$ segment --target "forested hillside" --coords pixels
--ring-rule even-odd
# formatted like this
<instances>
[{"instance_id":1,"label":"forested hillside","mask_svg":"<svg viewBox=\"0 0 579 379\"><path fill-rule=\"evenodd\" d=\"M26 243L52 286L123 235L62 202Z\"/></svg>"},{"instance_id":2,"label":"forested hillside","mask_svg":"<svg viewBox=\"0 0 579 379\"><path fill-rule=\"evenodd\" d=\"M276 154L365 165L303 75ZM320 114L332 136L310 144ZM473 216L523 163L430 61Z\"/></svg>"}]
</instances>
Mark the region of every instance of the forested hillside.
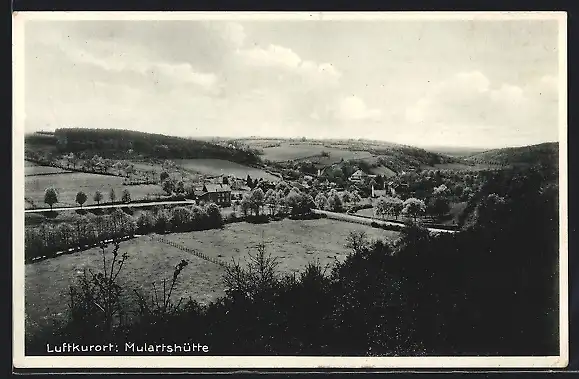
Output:
<instances>
[{"instance_id":1,"label":"forested hillside","mask_svg":"<svg viewBox=\"0 0 579 379\"><path fill-rule=\"evenodd\" d=\"M558 161L559 148L559 144L555 142L527 146L489 150L482 153L472 155L465 158L466 161L477 163L486 163L506 165L523 165L546 164L552 165L553 163Z\"/></svg>"},{"instance_id":2,"label":"forested hillside","mask_svg":"<svg viewBox=\"0 0 579 379\"><path fill-rule=\"evenodd\" d=\"M25 138L27 155L42 154L61 154L74 153L80 156L92 157L94 155L98 155L104 158L114 158L119 159L137 157L172 159L180 158L184 159L205 158L224 159L245 164L255 164L261 160L254 150L216 144L198 140L132 131L112 129L96 129L65 128L56 130L53 136L34 134Z\"/></svg>"}]
</instances>

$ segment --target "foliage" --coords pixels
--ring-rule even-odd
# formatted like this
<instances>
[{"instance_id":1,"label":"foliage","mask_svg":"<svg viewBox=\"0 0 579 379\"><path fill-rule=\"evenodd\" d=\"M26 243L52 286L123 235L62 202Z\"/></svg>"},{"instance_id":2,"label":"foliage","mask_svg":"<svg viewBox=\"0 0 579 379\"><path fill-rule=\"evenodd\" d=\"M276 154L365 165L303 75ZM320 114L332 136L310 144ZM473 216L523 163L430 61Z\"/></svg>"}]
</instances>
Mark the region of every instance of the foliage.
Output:
<instances>
[{"instance_id":1,"label":"foliage","mask_svg":"<svg viewBox=\"0 0 579 379\"><path fill-rule=\"evenodd\" d=\"M424 201L414 198L410 198L404 201L402 213L407 216L412 217L416 222L416 218L424 214L426 210L426 206Z\"/></svg>"},{"instance_id":2,"label":"foliage","mask_svg":"<svg viewBox=\"0 0 579 379\"><path fill-rule=\"evenodd\" d=\"M96 204L100 204L100 200L101 202L103 198L103 196L101 192L97 190L94 195L93 198L94 201L98 203Z\"/></svg>"},{"instance_id":3,"label":"foliage","mask_svg":"<svg viewBox=\"0 0 579 379\"><path fill-rule=\"evenodd\" d=\"M76 198L75 200L82 208L82 205L86 202L87 198L87 194L82 191L80 191L76 194Z\"/></svg>"},{"instance_id":4,"label":"foliage","mask_svg":"<svg viewBox=\"0 0 579 379\"><path fill-rule=\"evenodd\" d=\"M131 195L128 189L124 189L122 193L122 198L121 198L124 203L128 203L131 202Z\"/></svg>"},{"instance_id":5,"label":"foliage","mask_svg":"<svg viewBox=\"0 0 579 379\"><path fill-rule=\"evenodd\" d=\"M44 202L49 205L52 210L53 205L57 203L58 201L58 197L57 190L54 188L47 188L45 191Z\"/></svg>"}]
</instances>

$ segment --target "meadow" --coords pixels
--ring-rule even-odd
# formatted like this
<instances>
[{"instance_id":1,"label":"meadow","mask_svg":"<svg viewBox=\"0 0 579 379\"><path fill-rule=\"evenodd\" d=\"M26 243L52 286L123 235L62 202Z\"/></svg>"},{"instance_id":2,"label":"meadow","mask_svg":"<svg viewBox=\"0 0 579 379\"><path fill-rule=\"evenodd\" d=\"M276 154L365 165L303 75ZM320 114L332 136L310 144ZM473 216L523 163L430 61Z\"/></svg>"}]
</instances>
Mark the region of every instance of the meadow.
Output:
<instances>
[{"instance_id":1,"label":"meadow","mask_svg":"<svg viewBox=\"0 0 579 379\"><path fill-rule=\"evenodd\" d=\"M132 199L137 200L155 196L162 193L162 189L156 185L148 185L126 186L123 183L124 179L120 177L105 175L75 172L62 174L29 176L25 178L25 188L26 208L46 208L49 206L44 203L44 194L46 189L50 187L57 189L58 193L58 202L53 206L58 207L77 206L76 200L76 195L78 191L84 191L88 197L85 205L97 204L93 199L94 193L98 190L102 192L103 196L103 202L108 201L108 194L113 187L119 201L123 190L128 189Z\"/></svg>"},{"instance_id":2,"label":"meadow","mask_svg":"<svg viewBox=\"0 0 579 379\"><path fill-rule=\"evenodd\" d=\"M369 158L373 155L366 151L354 151L332 147L327 147L320 144L314 144L302 143L296 144L284 143L279 146L275 147L262 148L263 154L261 158L272 161L278 161L297 160L321 155L322 152L329 152L328 164L339 162L343 157L344 160Z\"/></svg>"},{"instance_id":3,"label":"meadow","mask_svg":"<svg viewBox=\"0 0 579 379\"><path fill-rule=\"evenodd\" d=\"M397 237L398 233L345 222L326 219L308 220L285 220L263 224L236 223L227 225L221 230L212 230L164 235L163 238L200 251L209 256L229 262L234 258L244 262L248 252L254 254L258 243L265 242L267 252L278 258L280 272L300 272L308 263L317 260L323 266L343 260L350 251L344 246L348 232L363 230L372 239L392 239ZM190 297L202 303L207 303L224 294L225 289L222 280L224 269L218 265L199 258L189 253L156 240L150 236L143 236L121 243L120 253L128 252L129 257L119 278L128 295L135 289L151 294L153 281L158 286L163 278L170 278L174 267L182 259L189 259L189 264L183 271L175 291L175 299ZM26 333L32 333L63 319L67 316L68 288L85 269L101 269L102 257L99 249L94 248L83 252L65 255L25 265Z\"/></svg>"},{"instance_id":4,"label":"meadow","mask_svg":"<svg viewBox=\"0 0 579 379\"><path fill-rule=\"evenodd\" d=\"M217 159L185 159L181 160L175 160L175 163L187 171L212 176L226 175L244 179L249 175L254 179L263 178L261 179L272 181L278 181L279 178L261 169L242 165L241 164L225 160Z\"/></svg>"},{"instance_id":5,"label":"meadow","mask_svg":"<svg viewBox=\"0 0 579 379\"><path fill-rule=\"evenodd\" d=\"M24 169L25 173L25 176L44 175L50 174L67 173L71 172L60 168L48 166L42 166L29 161L25 161L25 165Z\"/></svg>"}]
</instances>

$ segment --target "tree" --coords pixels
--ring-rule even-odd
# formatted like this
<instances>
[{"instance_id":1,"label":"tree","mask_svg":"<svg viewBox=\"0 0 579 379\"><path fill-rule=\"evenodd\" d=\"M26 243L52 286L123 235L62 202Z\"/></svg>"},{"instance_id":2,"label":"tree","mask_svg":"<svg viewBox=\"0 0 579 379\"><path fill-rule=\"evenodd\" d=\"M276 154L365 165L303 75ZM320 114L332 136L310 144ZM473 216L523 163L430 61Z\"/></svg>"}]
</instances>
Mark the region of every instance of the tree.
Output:
<instances>
[{"instance_id":1,"label":"tree","mask_svg":"<svg viewBox=\"0 0 579 379\"><path fill-rule=\"evenodd\" d=\"M329 195L327 201L326 208L331 211L336 212L342 212L343 210L343 205L342 201L340 197L336 191L332 190Z\"/></svg>"},{"instance_id":2,"label":"tree","mask_svg":"<svg viewBox=\"0 0 579 379\"><path fill-rule=\"evenodd\" d=\"M485 197L481 199L476 209L476 223L480 226L486 226L495 224L500 223L503 216L503 211L506 207L505 206L507 203L505 197L500 196L495 193L491 193Z\"/></svg>"},{"instance_id":3,"label":"tree","mask_svg":"<svg viewBox=\"0 0 579 379\"><path fill-rule=\"evenodd\" d=\"M221 227L223 224L223 220L221 212L219 206L213 203L209 203L205 208L205 212L207 213L208 227L212 228Z\"/></svg>"},{"instance_id":4,"label":"tree","mask_svg":"<svg viewBox=\"0 0 579 379\"><path fill-rule=\"evenodd\" d=\"M100 201L102 201L103 197L102 193L101 192L97 190L94 195L93 200L99 204L100 206Z\"/></svg>"},{"instance_id":5,"label":"tree","mask_svg":"<svg viewBox=\"0 0 579 379\"><path fill-rule=\"evenodd\" d=\"M251 193L250 198L251 208L254 212L256 216L259 216L259 213L265 202L265 195L262 189L260 188L255 188Z\"/></svg>"},{"instance_id":6,"label":"tree","mask_svg":"<svg viewBox=\"0 0 579 379\"><path fill-rule=\"evenodd\" d=\"M87 195L82 191L79 191L76 196L76 202L80 205L81 209L84 203L85 203L87 199Z\"/></svg>"},{"instance_id":7,"label":"tree","mask_svg":"<svg viewBox=\"0 0 579 379\"><path fill-rule=\"evenodd\" d=\"M111 188L110 192L109 193L109 198L112 204L113 203L114 203L116 199L116 194L114 188Z\"/></svg>"},{"instance_id":8,"label":"tree","mask_svg":"<svg viewBox=\"0 0 579 379\"><path fill-rule=\"evenodd\" d=\"M122 200L124 203L128 203L131 202L131 197L130 193L128 189L124 189L122 195Z\"/></svg>"},{"instance_id":9,"label":"tree","mask_svg":"<svg viewBox=\"0 0 579 379\"><path fill-rule=\"evenodd\" d=\"M381 197L376 201L375 208L375 214L383 218L385 215L389 215L398 218L399 215L403 207L403 201L399 198L387 196L388 197Z\"/></svg>"},{"instance_id":10,"label":"tree","mask_svg":"<svg viewBox=\"0 0 579 379\"><path fill-rule=\"evenodd\" d=\"M162 182L162 186L163 190L168 194L166 195L172 195L176 188L174 181L170 179L166 179L166 180Z\"/></svg>"},{"instance_id":11,"label":"tree","mask_svg":"<svg viewBox=\"0 0 579 379\"><path fill-rule=\"evenodd\" d=\"M323 210L325 207L327 202L327 198L324 194L320 192L315 198L315 204L318 209Z\"/></svg>"},{"instance_id":12,"label":"tree","mask_svg":"<svg viewBox=\"0 0 579 379\"><path fill-rule=\"evenodd\" d=\"M170 214L170 223L173 229L179 231L186 231L189 226L190 226L192 217L191 211L185 207L175 207Z\"/></svg>"},{"instance_id":13,"label":"tree","mask_svg":"<svg viewBox=\"0 0 579 379\"><path fill-rule=\"evenodd\" d=\"M246 216L248 215L250 210L251 210L251 197L249 194L245 194L242 199L240 203L241 210L244 216Z\"/></svg>"},{"instance_id":14,"label":"tree","mask_svg":"<svg viewBox=\"0 0 579 379\"><path fill-rule=\"evenodd\" d=\"M254 184L253 183L252 179L248 173L246 180L246 185L250 188L252 189Z\"/></svg>"},{"instance_id":15,"label":"tree","mask_svg":"<svg viewBox=\"0 0 579 379\"><path fill-rule=\"evenodd\" d=\"M434 188L433 193L434 195L445 196L449 194L451 192L445 184L441 184L440 186Z\"/></svg>"},{"instance_id":16,"label":"tree","mask_svg":"<svg viewBox=\"0 0 579 379\"><path fill-rule=\"evenodd\" d=\"M52 210L54 204L58 202L57 190L54 188L47 188L45 191L44 202L50 206L51 210Z\"/></svg>"},{"instance_id":17,"label":"tree","mask_svg":"<svg viewBox=\"0 0 579 379\"><path fill-rule=\"evenodd\" d=\"M417 217L423 215L426 209L426 205L425 205L424 201L414 198L410 198L404 201L403 209L402 213L407 216L412 218L416 222Z\"/></svg>"},{"instance_id":18,"label":"tree","mask_svg":"<svg viewBox=\"0 0 579 379\"><path fill-rule=\"evenodd\" d=\"M270 215L273 215L275 210L277 206L277 198L276 193L272 188L268 189L265 195L265 202L268 206L270 211Z\"/></svg>"},{"instance_id":19,"label":"tree","mask_svg":"<svg viewBox=\"0 0 579 379\"><path fill-rule=\"evenodd\" d=\"M343 203L349 203L351 200L351 195L349 191L344 191L342 194L341 198Z\"/></svg>"},{"instance_id":20,"label":"tree","mask_svg":"<svg viewBox=\"0 0 579 379\"><path fill-rule=\"evenodd\" d=\"M300 206L302 201L302 197L303 195L300 191L296 189L292 189L286 197L285 201L287 206L291 208L291 212L292 214L296 214L300 213Z\"/></svg>"},{"instance_id":21,"label":"tree","mask_svg":"<svg viewBox=\"0 0 579 379\"><path fill-rule=\"evenodd\" d=\"M442 196L437 196L432 199L432 200L429 205L429 211L433 214L439 217L444 215L448 213L450 210L449 202L447 198Z\"/></svg>"},{"instance_id":22,"label":"tree","mask_svg":"<svg viewBox=\"0 0 579 379\"><path fill-rule=\"evenodd\" d=\"M160 175L160 181L162 182L169 178L169 174L165 171L163 171Z\"/></svg>"},{"instance_id":23,"label":"tree","mask_svg":"<svg viewBox=\"0 0 579 379\"><path fill-rule=\"evenodd\" d=\"M400 198L396 197L389 197L389 214L393 216L394 216L397 220L404 207L404 203Z\"/></svg>"},{"instance_id":24,"label":"tree","mask_svg":"<svg viewBox=\"0 0 579 379\"><path fill-rule=\"evenodd\" d=\"M388 211L386 199L387 198L381 197L376 200L376 201L374 205L374 214L379 217L383 219L386 214L388 214Z\"/></svg>"},{"instance_id":25,"label":"tree","mask_svg":"<svg viewBox=\"0 0 579 379\"><path fill-rule=\"evenodd\" d=\"M357 204L362 200L360 195L359 194L357 190L355 190L351 192L350 200L353 204Z\"/></svg>"}]
</instances>

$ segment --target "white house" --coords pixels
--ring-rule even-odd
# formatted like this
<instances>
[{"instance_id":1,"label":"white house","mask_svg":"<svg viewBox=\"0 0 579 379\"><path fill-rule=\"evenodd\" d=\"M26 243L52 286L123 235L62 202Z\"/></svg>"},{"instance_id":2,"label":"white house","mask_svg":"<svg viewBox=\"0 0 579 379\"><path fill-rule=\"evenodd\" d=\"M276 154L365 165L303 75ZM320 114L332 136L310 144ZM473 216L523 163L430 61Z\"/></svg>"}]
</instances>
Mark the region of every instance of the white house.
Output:
<instances>
[{"instance_id":1,"label":"white house","mask_svg":"<svg viewBox=\"0 0 579 379\"><path fill-rule=\"evenodd\" d=\"M361 170L357 170L355 173L350 176L349 180L353 182L357 182L357 183L361 182L366 178L369 176L364 172Z\"/></svg>"}]
</instances>

